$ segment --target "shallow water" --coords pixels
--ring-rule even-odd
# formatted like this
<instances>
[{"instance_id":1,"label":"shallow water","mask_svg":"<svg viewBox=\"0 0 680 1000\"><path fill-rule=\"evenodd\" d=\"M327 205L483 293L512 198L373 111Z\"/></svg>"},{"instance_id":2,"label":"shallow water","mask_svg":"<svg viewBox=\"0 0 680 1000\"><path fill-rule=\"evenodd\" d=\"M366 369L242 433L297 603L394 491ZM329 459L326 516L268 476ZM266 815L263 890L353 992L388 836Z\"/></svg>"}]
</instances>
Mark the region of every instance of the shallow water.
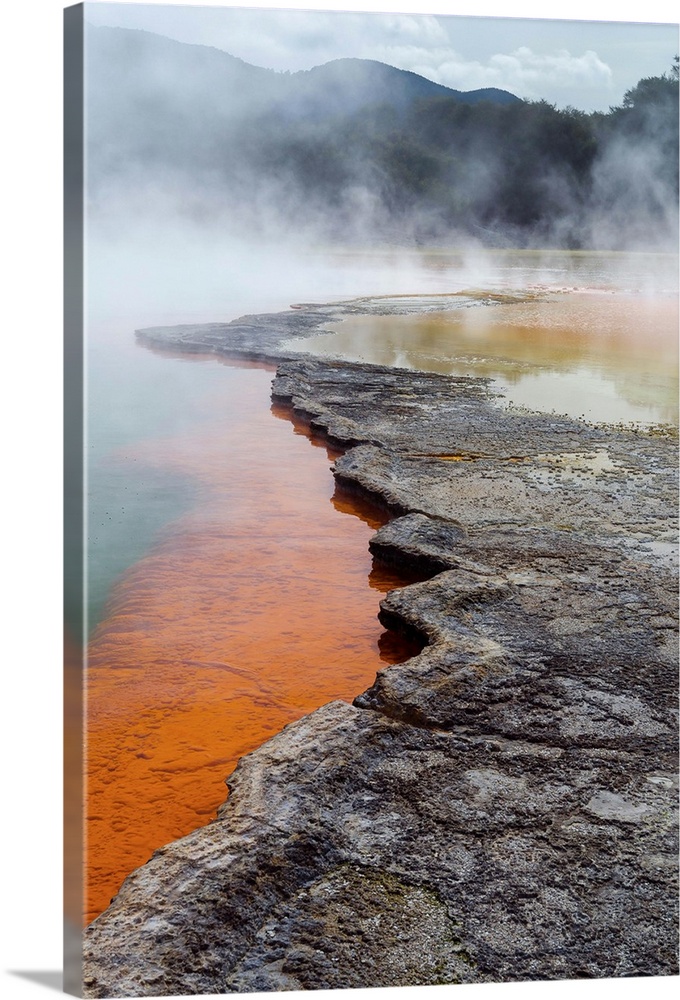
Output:
<instances>
[{"instance_id":1,"label":"shallow water","mask_svg":"<svg viewBox=\"0 0 680 1000\"><path fill-rule=\"evenodd\" d=\"M458 375L485 376L493 379L502 405L559 413L596 422L678 423L678 298L667 293L649 296L640 292L586 289L556 293L532 289L533 298L518 302L462 307L453 296L450 310L411 315L349 316L307 341L290 341L314 354Z\"/></svg>"},{"instance_id":2,"label":"shallow water","mask_svg":"<svg viewBox=\"0 0 680 1000\"><path fill-rule=\"evenodd\" d=\"M637 256L425 253L307 255L286 271L285 287L265 295L266 274L257 267L244 276L234 260L202 287L199 271L185 266L174 247L170 281L142 281L138 265L101 259L98 275L106 285L98 322L91 325L88 358L88 488L89 494L88 583L91 633L87 681L87 858L88 920L107 905L125 875L158 847L208 821L226 795L224 779L238 759L294 719L334 698L351 699L371 683L377 669L414 651L383 632L376 618L381 595L403 581L374 570L366 545L382 516L334 492L330 455L290 421L290 414L270 407L271 370L151 352L134 344L133 328L153 324L229 320L247 312L276 311L296 301L323 301L369 295L440 294L475 288L542 290L571 285L605 286L612 301L645 288L651 300L674 304L672 263ZM628 396L645 391L656 406L665 374L652 336L619 329L593 337L586 327L591 299L572 293L570 321L548 324L549 310L527 303L507 321L510 307L494 306L498 330L487 336L478 323L493 310L468 310L460 327L463 361L473 373L516 372L519 385L530 367L536 379L579 378L583 357L591 368L619 353L618 387L629 379ZM443 355L450 345L450 316L429 316L420 332L435 345L420 352ZM151 298L112 319L122 288L146 290ZM402 325L412 348L416 318L390 319L389 332ZM475 352L485 335L497 345L503 330L504 350ZM364 356L374 335L354 347ZM401 363L393 349L387 363Z\"/></svg>"},{"instance_id":3,"label":"shallow water","mask_svg":"<svg viewBox=\"0 0 680 1000\"><path fill-rule=\"evenodd\" d=\"M117 459L132 472L191 484L188 508L165 527L148 550L117 580L90 641L88 663L88 921L106 906L127 873L148 859L154 849L193 830L211 818L226 796L224 779L241 757L300 716L333 699L350 700L371 684L380 665L409 657L414 646L385 637L376 617L381 596L406 578L373 569L367 542L384 518L350 497L334 496L331 455L292 424L288 411L269 408L270 372L253 367L229 367L206 357L163 360L166 365L190 365L202 383L205 418L180 433L125 443Z\"/></svg>"}]
</instances>

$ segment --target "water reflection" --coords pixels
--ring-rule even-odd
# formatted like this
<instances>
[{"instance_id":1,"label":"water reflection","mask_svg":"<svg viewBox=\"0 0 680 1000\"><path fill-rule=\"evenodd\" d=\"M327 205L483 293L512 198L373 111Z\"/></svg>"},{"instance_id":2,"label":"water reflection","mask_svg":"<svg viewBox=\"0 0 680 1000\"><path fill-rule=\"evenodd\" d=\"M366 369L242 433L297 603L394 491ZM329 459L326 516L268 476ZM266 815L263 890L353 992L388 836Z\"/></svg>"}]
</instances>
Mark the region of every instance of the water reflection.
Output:
<instances>
[{"instance_id":1,"label":"water reflection","mask_svg":"<svg viewBox=\"0 0 680 1000\"><path fill-rule=\"evenodd\" d=\"M338 453L309 446L307 426L282 407L269 408L271 371L142 351L133 344L132 328L166 322L201 322L285 307L261 297L268 278L263 268L254 269L255 301L233 304L240 275L236 267L219 281L233 281L207 315L163 315L157 302L146 317L114 322L92 336L89 354L89 473L95 511L134 484L142 499L114 517L104 505L88 547L89 578L109 600L89 648L87 743L87 872L90 918L107 905L126 873L147 859L153 849L205 823L225 796L223 780L237 759L294 719L333 698L351 698L371 683L380 662L396 662L414 651L391 633L381 634L376 618L380 594L404 581L372 563L367 542L382 522L381 513L334 489L328 466ZM553 402L557 377L584 383L590 369L599 387L647 405L658 405L677 366L668 353L661 364L656 336L678 324L672 283L677 280L677 261L634 255L522 254L459 252L365 254L349 253L311 257L297 277L286 271L286 302L377 294L452 293L468 288L552 289L572 285L614 289L613 296L570 295L572 310L581 299L585 311L545 327L550 312L508 312L512 307L467 310L454 330L450 317L401 318L358 330L342 351L384 363L449 365L442 370L488 374L527 387L527 377L549 379ZM605 327L601 310L588 333L588 301L623 303L625 292L641 306L644 290L653 307L646 319L604 337L607 348L591 343ZM654 303L663 302L676 311L658 325ZM192 300L203 301L205 290L191 285ZM483 327L492 314L497 327Z\"/></svg>"},{"instance_id":2,"label":"water reflection","mask_svg":"<svg viewBox=\"0 0 680 1000\"><path fill-rule=\"evenodd\" d=\"M580 291L547 294L521 302L452 309L445 312L386 316L350 316L303 344L311 353L450 374L484 376L498 381L497 389L504 394L506 403L600 421L677 422L678 374L678 301L675 295L649 297L614 291Z\"/></svg>"}]
</instances>

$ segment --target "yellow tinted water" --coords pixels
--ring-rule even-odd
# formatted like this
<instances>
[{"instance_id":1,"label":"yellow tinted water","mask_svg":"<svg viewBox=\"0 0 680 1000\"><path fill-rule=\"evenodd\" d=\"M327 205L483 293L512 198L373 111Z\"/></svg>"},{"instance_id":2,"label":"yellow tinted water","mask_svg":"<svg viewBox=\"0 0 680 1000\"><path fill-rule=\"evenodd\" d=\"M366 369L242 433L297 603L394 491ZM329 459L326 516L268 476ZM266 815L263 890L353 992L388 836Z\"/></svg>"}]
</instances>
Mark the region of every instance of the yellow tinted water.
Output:
<instances>
[{"instance_id":1,"label":"yellow tinted water","mask_svg":"<svg viewBox=\"0 0 680 1000\"><path fill-rule=\"evenodd\" d=\"M550 294L510 304L479 305L442 312L384 316L358 314L331 325L324 333L303 342L305 349L317 354L444 373L491 377L507 403L539 410L560 412L594 421L678 422L678 301L674 295L656 296L601 290Z\"/></svg>"},{"instance_id":2,"label":"yellow tinted water","mask_svg":"<svg viewBox=\"0 0 680 1000\"><path fill-rule=\"evenodd\" d=\"M289 413L269 412L270 373L242 367L235 375L203 357L180 362L201 380L173 380L168 357L126 357L102 367L111 392L92 391L92 398L109 421L132 417L139 430L112 460L127 464L131 488L151 470L168 472L168 483L189 480L196 499L117 580L89 648L86 799L86 882L88 920L104 908L126 874L148 858L153 849L209 820L226 794L224 779L239 758L289 722L331 698L350 698L370 684L379 665L405 659L414 649L380 628L376 616L381 595L404 579L372 568L367 542L382 520L351 499L334 496L329 454L307 441L303 427L292 428ZM336 295L450 294L475 287L524 289L542 299L421 316L353 317L305 346L375 362L494 377L509 388L516 403L562 410L585 408L589 392L608 415L592 419L676 419L678 301L664 294L630 295L621 290L658 271L658 261L596 255L497 254L478 260L466 255L422 254L417 263L407 254L370 264L350 258L351 274L345 279L341 260L334 258L324 276L334 287L316 283L323 302ZM551 280L601 286L599 291L548 295L537 284ZM614 272L623 275L614 291L608 290ZM152 416L166 395L173 403ZM290 294L300 300L307 288Z\"/></svg>"}]
</instances>

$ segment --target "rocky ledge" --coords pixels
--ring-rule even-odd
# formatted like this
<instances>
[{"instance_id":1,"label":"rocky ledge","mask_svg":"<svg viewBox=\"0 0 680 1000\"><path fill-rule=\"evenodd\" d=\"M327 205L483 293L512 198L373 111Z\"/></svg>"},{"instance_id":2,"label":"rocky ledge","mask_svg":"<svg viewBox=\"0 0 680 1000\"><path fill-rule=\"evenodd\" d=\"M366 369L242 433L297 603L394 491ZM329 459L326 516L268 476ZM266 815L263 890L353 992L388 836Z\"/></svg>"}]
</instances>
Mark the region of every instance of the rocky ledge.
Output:
<instances>
[{"instance_id":1,"label":"rocky ledge","mask_svg":"<svg viewBox=\"0 0 680 1000\"><path fill-rule=\"evenodd\" d=\"M412 568L421 581L389 593L379 612L384 625L421 636L424 650L405 663L384 669L353 705L334 702L305 717L241 760L228 782L230 793L215 822L168 846L128 877L117 897L85 933L85 994L90 997L135 996L677 974L677 519L677 441L672 433L594 427L564 418L508 412L495 407L489 382L298 357L279 366L272 393L346 451L334 466L338 489L356 490L388 509L393 517L370 541L374 558ZM220 340L218 350L239 353Z\"/></svg>"}]
</instances>

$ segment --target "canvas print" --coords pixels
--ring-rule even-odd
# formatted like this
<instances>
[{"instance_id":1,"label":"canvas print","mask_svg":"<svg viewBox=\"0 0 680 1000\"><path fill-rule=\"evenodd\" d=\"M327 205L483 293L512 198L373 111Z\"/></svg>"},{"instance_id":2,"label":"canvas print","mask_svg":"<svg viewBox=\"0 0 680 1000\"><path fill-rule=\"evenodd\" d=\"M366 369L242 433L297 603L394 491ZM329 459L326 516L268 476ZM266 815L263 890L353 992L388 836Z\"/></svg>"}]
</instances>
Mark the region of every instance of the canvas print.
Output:
<instances>
[{"instance_id":1,"label":"canvas print","mask_svg":"<svg viewBox=\"0 0 680 1000\"><path fill-rule=\"evenodd\" d=\"M86 2L65 10L66 200L66 989L90 998L677 976L678 25Z\"/></svg>"}]
</instances>

